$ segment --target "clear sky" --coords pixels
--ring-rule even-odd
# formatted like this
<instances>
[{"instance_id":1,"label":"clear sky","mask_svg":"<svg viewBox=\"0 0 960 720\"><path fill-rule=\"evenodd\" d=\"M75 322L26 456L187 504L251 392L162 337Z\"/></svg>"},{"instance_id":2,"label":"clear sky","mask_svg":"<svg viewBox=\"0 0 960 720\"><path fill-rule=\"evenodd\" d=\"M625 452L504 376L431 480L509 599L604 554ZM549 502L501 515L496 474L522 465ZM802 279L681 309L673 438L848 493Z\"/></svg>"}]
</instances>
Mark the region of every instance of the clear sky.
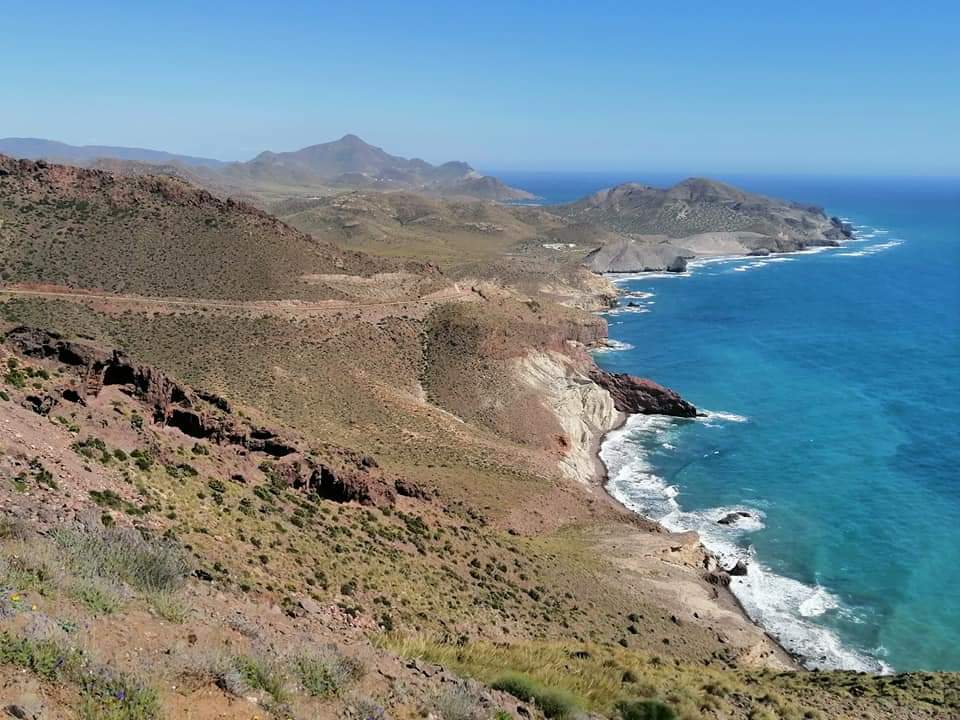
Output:
<instances>
[{"instance_id":1,"label":"clear sky","mask_svg":"<svg viewBox=\"0 0 960 720\"><path fill-rule=\"evenodd\" d=\"M224 2L4 2L0 35L0 136L46 137L76 144L132 145L227 159L248 159L263 149L288 150L354 133L394 153L437 161L462 158L484 169L649 171L960 175L960 1L760 2L499 2Z\"/></svg>"}]
</instances>

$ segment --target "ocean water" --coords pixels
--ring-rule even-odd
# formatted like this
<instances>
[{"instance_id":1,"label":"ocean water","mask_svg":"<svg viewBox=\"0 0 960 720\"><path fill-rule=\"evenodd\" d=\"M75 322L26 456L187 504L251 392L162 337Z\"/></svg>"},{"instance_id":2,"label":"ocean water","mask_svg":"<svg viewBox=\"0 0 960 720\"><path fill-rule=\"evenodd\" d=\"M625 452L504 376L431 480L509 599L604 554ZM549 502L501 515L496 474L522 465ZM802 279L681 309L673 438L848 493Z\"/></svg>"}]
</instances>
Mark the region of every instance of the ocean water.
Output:
<instances>
[{"instance_id":1,"label":"ocean water","mask_svg":"<svg viewBox=\"0 0 960 720\"><path fill-rule=\"evenodd\" d=\"M675 529L694 529L727 563L747 559L750 572L731 586L750 615L810 666L870 670L960 670L960 197L960 180L731 177L730 181L756 191L820 205L856 225L856 237L841 248L803 254L695 263L680 276L648 275L620 282L636 306L609 312L610 334L624 349L596 356L604 368L647 376L676 389L708 414L694 421L636 416L606 439L602 452L611 474L610 491L630 507ZM627 177L525 175L505 173L506 179L554 201L568 200ZM716 522L734 510L750 514L729 525ZM679 178L636 176L655 183Z\"/></svg>"}]
</instances>

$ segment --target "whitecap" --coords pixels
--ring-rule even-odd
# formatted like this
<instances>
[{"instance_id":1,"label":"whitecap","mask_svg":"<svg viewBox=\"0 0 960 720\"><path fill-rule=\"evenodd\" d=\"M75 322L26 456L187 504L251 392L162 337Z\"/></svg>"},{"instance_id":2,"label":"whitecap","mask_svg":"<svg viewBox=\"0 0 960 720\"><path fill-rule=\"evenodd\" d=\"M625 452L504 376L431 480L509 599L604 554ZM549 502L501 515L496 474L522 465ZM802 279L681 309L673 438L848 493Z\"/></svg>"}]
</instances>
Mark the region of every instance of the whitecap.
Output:
<instances>
[{"instance_id":1,"label":"whitecap","mask_svg":"<svg viewBox=\"0 0 960 720\"><path fill-rule=\"evenodd\" d=\"M836 253L841 257L863 257L876 254L899 246L903 244L903 240L897 239L893 239L883 243L878 243L863 247L859 250L850 252Z\"/></svg>"},{"instance_id":2,"label":"whitecap","mask_svg":"<svg viewBox=\"0 0 960 720\"><path fill-rule=\"evenodd\" d=\"M696 531L704 544L716 555L725 568L739 561L747 562L749 569L747 576L732 577L731 588L749 616L760 624L785 647L802 658L807 668L846 669L870 672L888 672L892 669L879 659L845 646L833 631L816 623L812 619L835 613L851 613L833 594L818 584L813 586L776 573L763 564L751 546L744 547L745 536L764 528L765 513L751 505L712 508L698 511L684 511L679 502L682 491L659 476L650 462L645 447L675 447L675 437L685 425L684 421L670 417L633 415L620 429L609 433L601 448L601 458L608 469L608 488L612 495L630 509L658 521L670 531ZM746 422L748 418L730 413L714 412L707 415L736 422ZM750 514L728 525L716 522L732 512L742 512Z\"/></svg>"},{"instance_id":3,"label":"whitecap","mask_svg":"<svg viewBox=\"0 0 960 720\"><path fill-rule=\"evenodd\" d=\"M721 411L701 410L702 415L696 419L707 422L712 421L718 421L740 423L744 423L749 421L748 417L728 412Z\"/></svg>"},{"instance_id":4,"label":"whitecap","mask_svg":"<svg viewBox=\"0 0 960 720\"><path fill-rule=\"evenodd\" d=\"M830 593L824 588L818 584L814 589L814 593L800 602L798 609L801 616L806 617L816 617L824 614L829 610L837 609L839 605L837 598Z\"/></svg>"},{"instance_id":5,"label":"whitecap","mask_svg":"<svg viewBox=\"0 0 960 720\"><path fill-rule=\"evenodd\" d=\"M607 338L604 345L598 346L590 349L591 354L601 354L613 352L619 352L634 349L634 346L628 343Z\"/></svg>"}]
</instances>

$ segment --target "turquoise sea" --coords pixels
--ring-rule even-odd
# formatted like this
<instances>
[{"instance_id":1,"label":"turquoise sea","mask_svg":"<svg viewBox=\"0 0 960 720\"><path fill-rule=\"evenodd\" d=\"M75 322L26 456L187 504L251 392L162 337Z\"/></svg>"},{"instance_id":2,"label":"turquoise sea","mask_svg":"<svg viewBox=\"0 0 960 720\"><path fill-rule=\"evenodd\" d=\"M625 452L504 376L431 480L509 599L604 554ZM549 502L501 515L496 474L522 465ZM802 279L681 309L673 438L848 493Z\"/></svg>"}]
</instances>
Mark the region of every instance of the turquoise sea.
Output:
<instances>
[{"instance_id":1,"label":"turquoise sea","mask_svg":"<svg viewBox=\"0 0 960 720\"><path fill-rule=\"evenodd\" d=\"M647 376L676 389L708 414L695 421L639 416L609 436L602 453L611 473L610 490L628 506L675 529L695 529L729 564L744 557L751 570L732 587L749 614L810 666L882 670L960 670L960 196L960 180L719 177L756 192L819 204L856 225L856 237L843 247L807 254L697 262L683 275L647 275L621 281L625 305L608 313L611 335L624 349L596 356L604 368ZM663 185L680 177L633 174L500 174L504 179L560 203L628 178ZM729 526L716 522L734 510L751 514Z\"/></svg>"}]
</instances>

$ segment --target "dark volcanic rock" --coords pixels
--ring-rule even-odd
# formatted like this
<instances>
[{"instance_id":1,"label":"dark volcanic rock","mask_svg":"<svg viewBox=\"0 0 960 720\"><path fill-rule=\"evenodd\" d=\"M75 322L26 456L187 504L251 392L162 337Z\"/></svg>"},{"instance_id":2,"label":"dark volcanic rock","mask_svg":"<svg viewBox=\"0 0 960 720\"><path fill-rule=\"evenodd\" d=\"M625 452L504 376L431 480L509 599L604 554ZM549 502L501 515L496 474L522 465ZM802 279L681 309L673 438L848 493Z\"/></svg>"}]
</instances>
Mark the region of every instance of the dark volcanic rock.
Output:
<instances>
[{"instance_id":1,"label":"dark volcanic rock","mask_svg":"<svg viewBox=\"0 0 960 720\"><path fill-rule=\"evenodd\" d=\"M27 395L22 404L26 407L34 412L46 417L57 403L57 399L49 395Z\"/></svg>"},{"instance_id":2,"label":"dark volcanic rock","mask_svg":"<svg viewBox=\"0 0 960 720\"><path fill-rule=\"evenodd\" d=\"M733 567L726 570L726 573L731 576L745 576L747 573L747 564L742 560L738 560Z\"/></svg>"},{"instance_id":3,"label":"dark volcanic rock","mask_svg":"<svg viewBox=\"0 0 960 720\"><path fill-rule=\"evenodd\" d=\"M704 578L708 583L722 587L726 587L730 585L731 579L730 574L723 570L715 569L705 573Z\"/></svg>"},{"instance_id":4,"label":"dark volcanic rock","mask_svg":"<svg viewBox=\"0 0 960 720\"><path fill-rule=\"evenodd\" d=\"M742 511L736 511L727 514L722 518L717 521L718 524L729 525L736 523L739 519L751 517L750 513Z\"/></svg>"},{"instance_id":5,"label":"dark volcanic rock","mask_svg":"<svg viewBox=\"0 0 960 720\"><path fill-rule=\"evenodd\" d=\"M396 504L396 492L379 478L357 470L335 470L322 464L312 474L309 480L309 488L321 497L338 502L356 501L364 505L373 505L379 507Z\"/></svg>"},{"instance_id":6,"label":"dark volcanic rock","mask_svg":"<svg viewBox=\"0 0 960 720\"><path fill-rule=\"evenodd\" d=\"M594 367L590 373L591 379L610 393L614 401L614 405L618 411L636 414L658 414L690 418L697 416L697 410L695 406L681 398L677 393L650 380L619 373L609 373Z\"/></svg>"},{"instance_id":7,"label":"dark volcanic rock","mask_svg":"<svg viewBox=\"0 0 960 720\"><path fill-rule=\"evenodd\" d=\"M431 496L429 492L416 483L408 479L402 478L398 478L394 484L397 493L402 496L426 500L430 500Z\"/></svg>"}]
</instances>

